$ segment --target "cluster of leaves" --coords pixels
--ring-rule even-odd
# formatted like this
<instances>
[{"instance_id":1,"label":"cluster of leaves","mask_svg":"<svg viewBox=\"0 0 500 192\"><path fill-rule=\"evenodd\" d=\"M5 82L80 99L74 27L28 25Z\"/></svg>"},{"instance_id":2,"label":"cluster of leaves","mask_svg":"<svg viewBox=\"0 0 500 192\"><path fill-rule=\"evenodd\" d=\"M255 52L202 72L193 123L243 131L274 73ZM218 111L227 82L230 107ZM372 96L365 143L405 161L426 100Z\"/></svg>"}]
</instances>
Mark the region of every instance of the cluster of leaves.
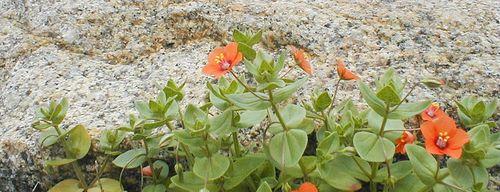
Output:
<instances>
[{"instance_id":1,"label":"cluster of leaves","mask_svg":"<svg viewBox=\"0 0 500 192\"><path fill-rule=\"evenodd\" d=\"M486 102L470 97L457 103L461 123L467 128L470 141L463 147L464 153L460 159L449 159L444 166L432 155L417 143L405 146L409 160L395 156L395 143L408 128L406 121L421 113L431 105L431 101L407 102L407 98L417 85L407 88L407 82L403 82L393 69L389 69L376 81L374 90L360 80L358 84L361 95L368 105L369 109L359 110L351 99L336 104L336 95L341 82L357 79L356 75L350 74L352 78L340 78L332 95L326 91L315 91L309 102L293 96L307 81L307 77L289 79L283 69L295 67L286 63L286 53L281 53L276 57L252 47L260 41L261 32L245 33L236 30L233 37L238 45L238 51L243 53L245 71L249 73L249 80L238 76L226 66L221 68L223 73L231 72L232 78L221 77L216 83L207 83L208 101L200 105L182 104L184 96L183 87L170 80L154 99L147 102L139 101L134 104L140 116L130 115L128 124L102 133L99 143L105 157L94 180L88 184L77 162L86 155L90 147L90 136L81 124L68 131L59 127L66 113L67 101L52 102L48 108L41 108L39 118L34 127L42 131L41 142L45 147L58 143L66 150L66 157L46 160L48 166L72 165L78 178L63 180L49 191L123 191L121 184L122 174L118 180L100 178L108 161L112 159L113 165L122 169L140 169L147 182L140 187L146 192L183 191L248 191L269 192L279 190L288 192L305 182L322 191L355 191L365 187L373 191L483 191L487 191L488 174L486 169L500 163L500 139L498 133L492 134L490 129L497 125L489 120L496 111L496 101ZM263 147L253 151L240 145L239 131L252 127L260 129ZM136 148L123 151L119 145L127 136ZM441 83L436 80L425 80L423 84L433 87ZM317 146L312 152L305 153L307 146ZM174 163L167 163L166 158L175 159ZM217 58L220 63L225 58Z\"/></svg>"}]
</instances>

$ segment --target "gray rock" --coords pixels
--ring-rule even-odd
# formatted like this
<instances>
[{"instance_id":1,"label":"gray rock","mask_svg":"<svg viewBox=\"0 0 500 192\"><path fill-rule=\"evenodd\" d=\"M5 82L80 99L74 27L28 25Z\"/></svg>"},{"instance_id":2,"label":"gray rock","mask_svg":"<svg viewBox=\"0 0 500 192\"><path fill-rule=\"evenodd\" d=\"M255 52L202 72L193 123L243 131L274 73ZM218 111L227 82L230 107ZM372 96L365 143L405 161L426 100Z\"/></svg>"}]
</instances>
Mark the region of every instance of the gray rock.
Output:
<instances>
[{"instance_id":1,"label":"gray rock","mask_svg":"<svg viewBox=\"0 0 500 192\"><path fill-rule=\"evenodd\" d=\"M204 84L211 79L201 74L201 68L206 62L208 51L229 41L232 28L266 30L262 49L277 51L290 44L305 48L312 56L312 62L316 71L310 79L308 87L320 87L327 90L334 90L334 58L344 58L349 68L358 73L364 81L371 82L387 68L392 67L412 84L422 77L431 75L444 78L449 86L443 90L431 90L419 87L409 100L429 98L452 105L452 101L468 94L475 94L487 97L498 97L500 73L499 29L498 14L500 10L500 2L491 0L450 2L446 1L365 2L301 1L164 1L156 0L134 1L104 1L100 0L82 1L24 1L0 0L0 183L0 191L30 191L38 183L37 190L44 191L61 177L47 175L43 168L43 161L51 151L41 148L37 141L39 134L30 127L35 109L49 100L67 96L71 104L65 125L85 124L95 136L101 129L112 128L127 121L128 114L133 112L133 101L153 98L157 91L156 83L163 84L170 78L180 81L188 81L186 91L189 102L198 103L204 99ZM362 101L354 83L344 83L339 94L340 99L348 97ZM299 72L293 72L291 76L304 76ZM310 88L302 91L303 96L310 92ZM251 136L255 131L244 131Z\"/></svg>"}]
</instances>

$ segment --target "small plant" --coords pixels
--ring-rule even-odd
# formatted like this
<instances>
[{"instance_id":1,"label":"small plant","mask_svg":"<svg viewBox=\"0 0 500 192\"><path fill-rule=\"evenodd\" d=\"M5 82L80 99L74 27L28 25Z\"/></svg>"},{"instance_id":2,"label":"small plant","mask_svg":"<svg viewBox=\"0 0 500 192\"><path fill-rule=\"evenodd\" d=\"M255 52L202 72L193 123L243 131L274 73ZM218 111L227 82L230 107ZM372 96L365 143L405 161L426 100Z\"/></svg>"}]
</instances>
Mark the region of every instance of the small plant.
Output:
<instances>
[{"instance_id":1,"label":"small plant","mask_svg":"<svg viewBox=\"0 0 500 192\"><path fill-rule=\"evenodd\" d=\"M107 155L94 181L87 184L77 162L86 155L90 147L90 138L85 128L80 125L68 131L59 128L68 106L65 99L58 103L52 102L49 108L42 108L40 119L33 127L43 131L41 142L45 147L59 142L66 151L66 158L48 160L47 165L56 166L71 163L79 180L63 180L50 191L122 191L122 175L125 169L137 169L141 174L141 190L147 192L182 191L252 191L265 192L280 191L291 192L342 191L356 191L362 189L374 191L487 191L488 175L487 169L500 162L499 133L491 133L491 128L498 126L490 118L495 114L497 106L496 101L488 102L469 97L457 103L461 127L438 105L428 100L408 102L408 98L419 84L438 89L444 83L436 78L427 78L411 85L399 77L394 69L388 69L375 83L373 87L366 84L340 58L336 63L338 77L333 93L317 90L313 92L309 101L293 95L308 82L308 76L295 77L288 74L298 66L308 75L313 75L314 71L306 53L294 46L289 47L293 59L286 59L286 51L275 56L253 48L260 40L262 33L241 32L236 30L232 33L235 41L213 50L208 56L208 64L201 70L206 74L214 77L218 81L206 83L208 102L197 104L184 103L183 84L179 85L170 79L156 98L149 101L138 101L134 104L139 116L130 115L129 123L116 129L102 132L99 148ZM342 83L355 83L368 107L360 110L350 98L339 102L337 96ZM262 147L251 149L241 145L240 130L252 127L259 130ZM114 165L122 169L118 180L100 178L110 156ZM131 141L133 148L122 152L118 145L126 138ZM240 63L244 64L245 71L240 69Z\"/></svg>"},{"instance_id":2,"label":"small plant","mask_svg":"<svg viewBox=\"0 0 500 192\"><path fill-rule=\"evenodd\" d=\"M50 189L49 192L84 191L92 192L101 191L122 191L121 183L116 180L108 178L100 178L106 167L109 156L98 167L96 175L92 181L88 182L86 175L80 166L78 161L86 156L91 146L91 138L86 129L83 125L77 125L70 129L61 128L61 125L66 115L68 108L68 103L66 99L63 99L59 102L51 101L48 107L43 107L38 110L36 116L38 120L32 126L41 132L40 143L45 147L59 145L64 151L65 157L52 157L44 162L47 167L58 167L69 163L78 179L67 179L60 182ZM124 137L116 130L114 131L103 131L100 142L103 150L106 154L112 155L117 153L117 147Z\"/></svg>"}]
</instances>

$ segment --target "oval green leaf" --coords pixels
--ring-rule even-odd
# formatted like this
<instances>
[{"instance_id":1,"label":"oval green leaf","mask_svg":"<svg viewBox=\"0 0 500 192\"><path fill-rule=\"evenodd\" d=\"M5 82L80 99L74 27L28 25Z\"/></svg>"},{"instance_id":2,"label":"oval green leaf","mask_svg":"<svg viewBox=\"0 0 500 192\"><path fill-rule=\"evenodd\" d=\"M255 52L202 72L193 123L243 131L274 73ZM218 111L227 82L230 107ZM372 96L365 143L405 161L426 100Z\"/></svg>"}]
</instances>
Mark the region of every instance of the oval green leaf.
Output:
<instances>
[{"instance_id":1,"label":"oval green leaf","mask_svg":"<svg viewBox=\"0 0 500 192\"><path fill-rule=\"evenodd\" d=\"M357 152L361 158L367 161L372 162L384 162L388 159L392 159L394 154L395 148L394 144L389 140L387 138L381 137L375 134L367 132L359 132L354 135L353 141L354 145Z\"/></svg>"}]
</instances>

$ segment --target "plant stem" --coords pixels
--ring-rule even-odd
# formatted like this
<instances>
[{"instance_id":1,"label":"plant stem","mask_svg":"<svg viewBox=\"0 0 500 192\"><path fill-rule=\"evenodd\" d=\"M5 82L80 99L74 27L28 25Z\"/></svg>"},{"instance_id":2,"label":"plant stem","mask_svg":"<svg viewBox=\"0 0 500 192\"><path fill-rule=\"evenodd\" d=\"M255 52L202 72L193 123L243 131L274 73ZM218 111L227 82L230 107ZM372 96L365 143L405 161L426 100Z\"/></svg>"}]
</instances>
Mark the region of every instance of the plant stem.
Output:
<instances>
[{"instance_id":1,"label":"plant stem","mask_svg":"<svg viewBox=\"0 0 500 192\"><path fill-rule=\"evenodd\" d=\"M399 103L391 110L390 109L389 113L395 111L406 99L416 87L419 83L417 83L415 84L411 87L409 92L405 95L403 99L401 99Z\"/></svg>"},{"instance_id":2,"label":"plant stem","mask_svg":"<svg viewBox=\"0 0 500 192\"><path fill-rule=\"evenodd\" d=\"M265 101L269 100L267 99L266 99L258 95L254 92L252 92L254 91L247 86L249 85L247 85L239 79L237 75L232 71L230 71L230 72L233 76L241 85L245 87L245 89L258 98Z\"/></svg>"},{"instance_id":3,"label":"plant stem","mask_svg":"<svg viewBox=\"0 0 500 192\"><path fill-rule=\"evenodd\" d=\"M282 78L288 74L290 72L292 72L290 71L294 68L293 67L289 67L289 68L285 73L280 76L280 78Z\"/></svg>"},{"instance_id":4,"label":"plant stem","mask_svg":"<svg viewBox=\"0 0 500 192\"><path fill-rule=\"evenodd\" d=\"M77 161L76 161L71 162L71 163L73 170L75 173L83 188L86 189L88 186L85 180L85 178L79 167L79 165ZM70 151L67 151L67 145L66 140L63 139L62 142L63 147L67 156L69 156ZM62 135L62 131L60 129L58 125L53 125L54 128L58 134L58 136L60 136Z\"/></svg>"},{"instance_id":5,"label":"plant stem","mask_svg":"<svg viewBox=\"0 0 500 192\"><path fill-rule=\"evenodd\" d=\"M387 103L386 105L385 111L385 115L384 115L382 123L379 131L379 135L382 136L383 136L384 132L384 129L388 119L389 109L390 111L390 107Z\"/></svg>"},{"instance_id":6,"label":"plant stem","mask_svg":"<svg viewBox=\"0 0 500 192\"><path fill-rule=\"evenodd\" d=\"M271 105L280 123L285 131L288 131L288 127L287 129L285 122L278 109L275 103L274 104L273 94L271 90L268 90L268 92L270 100Z\"/></svg>"},{"instance_id":7,"label":"plant stem","mask_svg":"<svg viewBox=\"0 0 500 192\"><path fill-rule=\"evenodd\" d=\"M156 184L156 176L153 164L150 158L149 157L149 149L147 144L143 139L142 142L144 149L145 147L146 155L146 160L148 163L151 169L153 178L153 183Z\"/></svg>"},{"instance_id":8,"label":"plant stem","mask_svg":"<svg viewBox=\"0 0 500 192\"><path fill-rule=\"evenodd\" d=\"M323 120L325 124L326 130L330 131L332 130L329 124L328 118L327 114L323 111L321 111L321 113L324 119Z\"/></svg>"},{"instance_id":9,"label":"plant stem","mask_svg":"<svg viewBox=\"0 0 500 192\"><path fill-rule=\"evenodd\" d=\"M334 93L330 107L328 111L328 114L333 110L334 106L334 105L338 91L339 86L341 81L340 77L339 79L336 83L335 88L336 86Z\"/></svg>"},{"instance_id":10,"label":"plant stem","mask_svg":"<svg viewBox=\"0 0 500 192\"><path fill-rule=\"evenodd\" d=\"M104 170L106 167L109 160L109 158L107 155L103 163L100 167L96 176L93 180L89 185L90 186L92 186L97 182L104 172Z\"/></svg>"},{"instance_id":11,"label":"plant stem","mask_svg":"<svg viewBox=\"0 0 500 192\"><path fill-rule=\"evenodd\" d=\"M415 128L413 129L408 129L394 130L384 130L384 132L399 131L411 131L420 130L420 128Z\"/></svg>"},{"instance_id":12,"label":"plant stem","mask_svg":"<svg viewBox=\"0 0 500 192\"><path fill-rule=\"evenodd\" d=\"M308 177L306 169L304 165L304 163L299 160L298 164L299 162L299 167L300 167L302 172L304 176L304 180L307 181L308 179Z\"/></svg>"},{"instance_id":13,"label":"plant stem","mask_svg":"<svg viewBox=\"0 0 500 192\"><path fill-rule=\"evenodd\" d=\"M233 132L232 135L233 143L236 157L240 157L241 155L241 153L238 139L237 134L237 132Z\"/></svg>"},{"instance_id":14,"label":"plant stem","mask_svg":"<svg viewBox=\"0 0 500 192\"><path fill-rule=\"evenodd\" d=\"M371 192L375 192L377 191L376 184L373 180L374 177L375 179L378 169L379 163L375 162L377 163L373 163L372 166L371 174L370 178L372 178L372 180L370 182L370 190Z\"/></svg>"},{"instance_id":15,"label":"plant stem","mask_svg":"<svg viewBox=\"0 0 500 192\"><path fill-rule=\"evenodd\" d=\"M187 146L180 142L179 141L180 146L181 146L183 151L185 152L187 161L188 161L189 167L190 169L191 167L192 166L194 162L191 155L190 154L188 149ZM170 121L166 122L166 124L170 131L173 131L174 129L174 127Z\"/></svg>"}]
</instances>

